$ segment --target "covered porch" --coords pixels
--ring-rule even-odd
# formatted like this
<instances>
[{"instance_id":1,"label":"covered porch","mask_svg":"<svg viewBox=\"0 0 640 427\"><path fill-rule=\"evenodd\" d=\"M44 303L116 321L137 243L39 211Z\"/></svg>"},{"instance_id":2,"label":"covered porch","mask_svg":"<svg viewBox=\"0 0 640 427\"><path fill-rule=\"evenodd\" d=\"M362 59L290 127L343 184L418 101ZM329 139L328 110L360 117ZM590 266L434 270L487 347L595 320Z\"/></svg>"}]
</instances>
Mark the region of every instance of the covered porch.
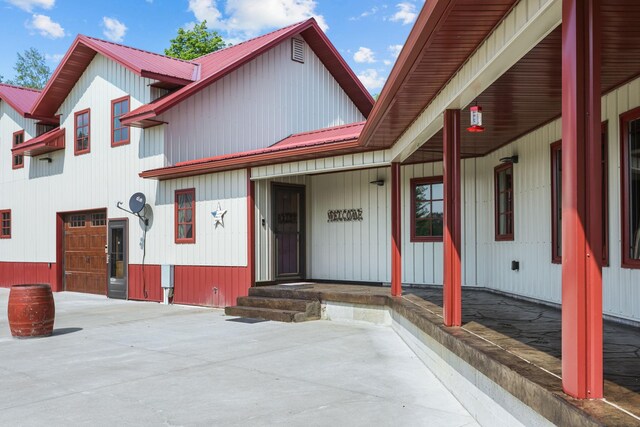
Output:
<instances>
[{"instance_id":1,"label":"covered porch","mask_svg":"<svg viewBox=\"0 0 640 427\"><path fill-rule=\"evenodd\" d=\"M635 328L615 322L604 321L604 387L607 398L599 400L581 400L572 398L563 392L561 380L561 314L559 308L515 298L488 290L465 288L463 292L463 323L461 327L443 326L442 291L441 287L419 288L406 288L402 297L392 297L388 287L339 284L304 283L287 285L277 285L257 288L261 294L277 297L320 300L323 306L323 318L329 320L350 320L383 323L379 310L388 310L391 325L411 347L414 337L421 337L438 356L448 361L460 359L462 363L455 366L469 382L508 408L508 399L489 388L483 389L484 381L488 380L516 398L555 425L638 425L640 420L640 332ZM434 360L422 359L455 394L457 382L444 372L438 373ZM492 425L505 424L506 420L487 420ZM527 425L536 421L531 418L518 419ZM474 415L482 425L482 414L480 409ZM517 419L524 414L509 408ZM464 396L457 397L469 408ZM408 336L404 330L414 331Z\"/></svg>"}]
</instances>

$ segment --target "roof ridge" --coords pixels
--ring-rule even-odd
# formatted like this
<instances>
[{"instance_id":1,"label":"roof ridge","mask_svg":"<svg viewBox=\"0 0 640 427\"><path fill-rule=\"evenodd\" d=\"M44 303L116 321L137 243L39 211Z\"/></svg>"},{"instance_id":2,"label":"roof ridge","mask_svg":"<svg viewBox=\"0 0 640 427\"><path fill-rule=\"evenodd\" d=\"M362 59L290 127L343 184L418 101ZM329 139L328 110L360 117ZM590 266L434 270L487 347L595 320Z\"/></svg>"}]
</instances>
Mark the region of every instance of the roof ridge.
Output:
<instances>
[{"instance_id":1,"label":"roof ridge","mask_svg":"<svg viewBox=\"0 0 640 427\"><path fill-rule=\"evenodd\" d=\"M284 27L279 28L267 33L245 40L237 44L228 46L223 48L203 55L194 59L194 61L203 59L204 58L229 49L234 48L253 41L272 35L272 34L286 30L302 24L314 18L310 18L305 20L294 23Z\"/></svg>"},{"instance_id":2,"label":"roof ridge","mask_svg":"<svg viewBox=\"0 0 640 427\"><path fill-rule=\"evenodd\" d=\"M79 35L92 40L101 42L137 51L150 54L164 58L174 60L188 64L193 65L198 65L191 61L186 60L165 55L150 51L130 46L123 44L110 41L82 34Z\"/></svg>"},{"instance_id":3,"label":"roof ridge","mask_svg":"<svg viewBox=\"0 0 640 427\"><path fill-rule=\"evenodd\" d=\"M20 86L6 83L0 83L0 86L3 86L13 88L30 91L36 92L40 93L41 91L40 89L30 88Z\"/></svg>"}]
</instances>

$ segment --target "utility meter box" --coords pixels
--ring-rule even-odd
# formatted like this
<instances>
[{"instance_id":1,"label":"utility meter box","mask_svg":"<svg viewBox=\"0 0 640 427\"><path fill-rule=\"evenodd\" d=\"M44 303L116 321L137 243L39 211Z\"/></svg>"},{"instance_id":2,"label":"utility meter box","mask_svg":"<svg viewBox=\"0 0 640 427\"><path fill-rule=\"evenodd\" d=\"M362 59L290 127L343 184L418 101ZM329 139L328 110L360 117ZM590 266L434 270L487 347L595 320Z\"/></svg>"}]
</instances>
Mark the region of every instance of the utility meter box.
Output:
<instances>
[{"instance_id":1,"label":"utility meter box","mask_svg":"<svg viewBox=\"0 0 640 427\"><path fill-rule=\"evenodd\" d=\"M174 265L161 265L161 288L174 288Z\"/></svg>"}]
</instances>

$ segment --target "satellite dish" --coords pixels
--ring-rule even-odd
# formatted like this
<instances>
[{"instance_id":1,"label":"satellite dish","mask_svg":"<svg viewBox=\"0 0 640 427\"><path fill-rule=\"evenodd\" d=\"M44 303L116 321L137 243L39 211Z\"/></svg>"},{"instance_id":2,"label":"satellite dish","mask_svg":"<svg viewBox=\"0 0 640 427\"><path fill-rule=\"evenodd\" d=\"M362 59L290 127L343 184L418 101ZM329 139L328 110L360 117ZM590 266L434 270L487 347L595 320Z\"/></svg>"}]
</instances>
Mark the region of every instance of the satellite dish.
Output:
<instances>
[{"instance_id":1,"label":"satellite dish","mask_svg":"<svg viewBox=\"0 0 640 427\"><path fill-rule=\"evenodd\" d=\"M139 192L134 194L133 194L130 199L129 204L130 209L134 214L138 214L139 213L144 209L146 202L146 198L144 194Z\"/></svg>"}]
</instances>

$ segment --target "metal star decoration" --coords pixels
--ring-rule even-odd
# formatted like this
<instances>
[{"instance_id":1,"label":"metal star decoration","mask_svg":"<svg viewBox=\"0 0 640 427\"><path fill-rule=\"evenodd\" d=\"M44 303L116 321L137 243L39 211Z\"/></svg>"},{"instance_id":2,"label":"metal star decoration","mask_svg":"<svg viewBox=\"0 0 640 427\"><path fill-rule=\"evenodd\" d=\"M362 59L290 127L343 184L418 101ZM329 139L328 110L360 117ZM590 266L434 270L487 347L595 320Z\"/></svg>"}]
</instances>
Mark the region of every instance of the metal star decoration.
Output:
<instances>
[{"instance_id":1,"label":"metal star decoration","mask_svg":"<svg viewBox=\"0 0 640 427\"><path fill-rule=\"evenodd\" d=\"M220 205L218 205L218 209L214 211L211 212L214 219L214 224L216 229L218 225L219 224L224 227L224 221L223 217L227 212L227 210L225 210L221 209Z\"/></svg>"}]
</instances>

